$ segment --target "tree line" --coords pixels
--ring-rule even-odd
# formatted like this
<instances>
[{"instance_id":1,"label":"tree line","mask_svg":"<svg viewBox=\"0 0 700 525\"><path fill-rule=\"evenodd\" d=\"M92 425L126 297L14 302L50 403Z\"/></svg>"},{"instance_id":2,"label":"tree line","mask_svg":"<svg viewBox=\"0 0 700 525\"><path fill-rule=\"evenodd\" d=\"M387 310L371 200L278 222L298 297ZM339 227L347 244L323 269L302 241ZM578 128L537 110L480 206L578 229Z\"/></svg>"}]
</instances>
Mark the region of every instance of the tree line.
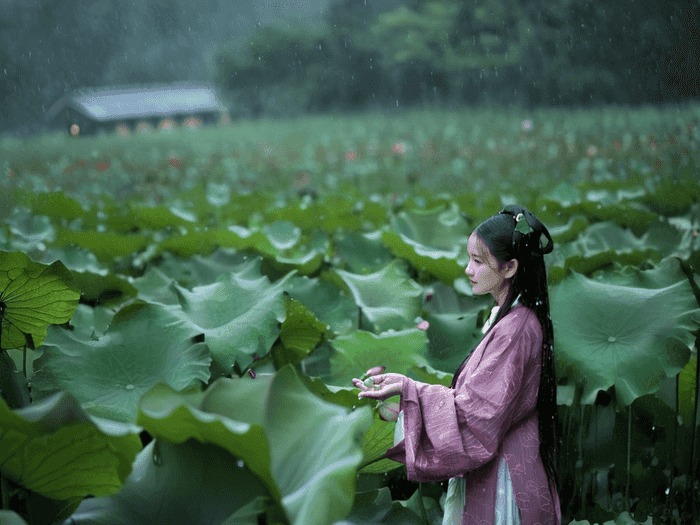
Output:
<instances>
[{"instance_id":1,"label":"tree line","mask_svg":"<svg viewBox=\"0 0 700 525\"><path fill-rule=\"evenodd\" d=\"M325 13L324 23L313 27L288 21L259 28L245 45L222 46L217 55L218 72L216 80L230 102L233 115L260 116L399 106L453 107L457 104L491 104L537 106L617 104L628 105L686 99L700 95L700 8L696 0L669 2L648 0L416 0L378 13L364 0L336 0Z\"/></svg>"}]
</instances>

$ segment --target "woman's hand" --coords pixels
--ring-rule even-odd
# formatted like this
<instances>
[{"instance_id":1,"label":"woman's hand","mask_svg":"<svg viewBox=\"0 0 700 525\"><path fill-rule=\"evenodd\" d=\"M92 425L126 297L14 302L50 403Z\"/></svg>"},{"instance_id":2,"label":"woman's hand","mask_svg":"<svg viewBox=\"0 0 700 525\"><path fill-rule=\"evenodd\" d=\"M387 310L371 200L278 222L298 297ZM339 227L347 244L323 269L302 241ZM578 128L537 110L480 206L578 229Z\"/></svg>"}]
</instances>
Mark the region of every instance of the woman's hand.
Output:
<instances>
[{"instance_id":1,"label":"woman's hand","mask_svg":"<svg viewBox=\"0 0 700 525\"><path fill-rule=\"evenodd\" d=\"M403 388L404 381L409 378L401 374L391 373L382 374L377 372L383 371L384 367L375 367L367 372L368 377L365 381L355 378L351 382L362 391L358 394L358 398L366 397L383 401L396 395L401 395Z\"/></svg>"}]
</instances>

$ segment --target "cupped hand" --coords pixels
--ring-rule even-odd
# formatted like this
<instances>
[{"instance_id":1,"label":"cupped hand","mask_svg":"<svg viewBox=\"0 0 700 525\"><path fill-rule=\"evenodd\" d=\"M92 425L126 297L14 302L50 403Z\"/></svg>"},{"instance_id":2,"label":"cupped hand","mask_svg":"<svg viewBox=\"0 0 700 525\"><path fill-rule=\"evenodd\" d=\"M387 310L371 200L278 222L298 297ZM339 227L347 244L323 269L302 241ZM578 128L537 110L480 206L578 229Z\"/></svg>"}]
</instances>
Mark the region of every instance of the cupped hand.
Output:
<instances>
[{"instance_id":1,"label":"cupped hand","mask_svg":"<svg viewBox=\"0 0 700 525\"><path fill-rule=\"evenodd\" d=\"M357 378L353 378L352 383L362 391L358 394L358 398L365 397L380 400L385 400L396 395L401 395L403 388L404 381L409 378L401 374L391 373L385 373L369 374L375 369L371 369L367 374L369 376L365 382Z\"/></svg>"}]
</instances>

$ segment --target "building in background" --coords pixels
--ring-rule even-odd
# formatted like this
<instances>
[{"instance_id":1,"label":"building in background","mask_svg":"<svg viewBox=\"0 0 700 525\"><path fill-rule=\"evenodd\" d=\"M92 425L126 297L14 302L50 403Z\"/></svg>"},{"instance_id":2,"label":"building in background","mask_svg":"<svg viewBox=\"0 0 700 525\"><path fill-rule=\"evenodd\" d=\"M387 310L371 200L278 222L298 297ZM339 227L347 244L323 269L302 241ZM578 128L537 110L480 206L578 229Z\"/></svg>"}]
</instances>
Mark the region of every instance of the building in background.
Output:
<instances>
[{"instance_id":1,"label":"building in background","mask_svg":"<svg viewBox=\"0 0 700 525\"><path fill-rule=\"evenodd\" d=\"M85 88L76 90L57 101L47 112L46 120L53 127L65 127L72 136L117 132L121 134L171 129L178 127L192 127L229 122L227 109L220 101L214 89L208 86L183 83L173 85Z\"/></svg>"}]
</instances>

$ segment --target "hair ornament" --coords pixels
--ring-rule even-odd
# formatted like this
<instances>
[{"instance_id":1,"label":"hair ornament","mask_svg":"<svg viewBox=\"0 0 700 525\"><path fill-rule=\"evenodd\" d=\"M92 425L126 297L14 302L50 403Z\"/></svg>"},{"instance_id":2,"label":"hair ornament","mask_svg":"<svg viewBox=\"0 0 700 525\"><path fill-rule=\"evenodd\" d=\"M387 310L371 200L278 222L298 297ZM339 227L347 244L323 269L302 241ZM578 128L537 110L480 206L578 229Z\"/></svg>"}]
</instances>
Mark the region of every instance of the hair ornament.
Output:
<instances>
[{"instance_id":1,"label":"hair ornament","mask_svg":"<svg viewBox=\"0 0 700 525\"><path fill-rule=\"evenodd\" d=\"M518 215L514 217L516 221L515 231L517 231L524 235L526 235L535 230L530 226L523 213L519 213Z\"/></svg>"}]
</instances>

